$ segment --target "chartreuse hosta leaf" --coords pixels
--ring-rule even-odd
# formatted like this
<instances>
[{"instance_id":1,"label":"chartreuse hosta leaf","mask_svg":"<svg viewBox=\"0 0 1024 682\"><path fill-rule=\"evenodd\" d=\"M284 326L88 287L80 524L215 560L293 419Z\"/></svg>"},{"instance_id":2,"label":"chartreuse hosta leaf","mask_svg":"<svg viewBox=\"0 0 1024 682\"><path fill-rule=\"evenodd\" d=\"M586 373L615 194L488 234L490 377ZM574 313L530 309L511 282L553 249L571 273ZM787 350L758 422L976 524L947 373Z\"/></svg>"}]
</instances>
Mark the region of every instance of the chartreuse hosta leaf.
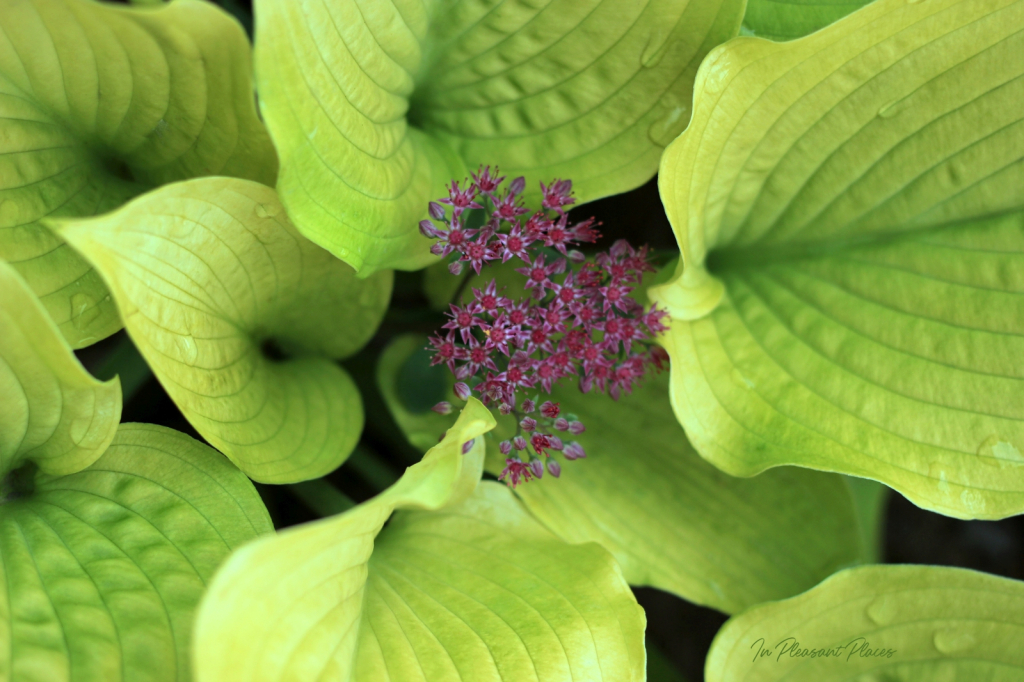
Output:
<instances>
[{"instance_id":1,"label":"chartreuse hosta leaf","mask_svg":"<svg viewBox=\"0 0 1024 682\"><path fill-rule=\"evenodd\" d=\"M304 679L347 681L406 680L623 680L643 680L645 619L610 555L596 545L566 545L532 519L504 486L493 482L477 485L484 458L483 434L494 426L493 416L474 398L438 445L383 494L345 513L250 544L234 555L217 575L200 608L194 647L197 682L263 682ZM381 528L394 509L419 509L398 514L382 532Z\"/></svg>"},{"instance_id":2,"label":"chartreuse hosta leaf","mask_svg":"<svg viewBox=\"0 0 1024 682\"><path fill-rule=\"evenodd\" d=\"M546 3L497 3L492 0L446 1L256 0L256 71L262 111L283 161L278 189L299 230L352 265L363 275L384 267L416 268L430 263L429 242L418 234L417 221L425 217L427 201L444 194L443 184L483 164L499 164L505 174L526 175L530 189L555 177L571 177L581 201L628 190L652 176L663 147L687 125L695 69L708 50L737 33L743 10L743 0L556 0Z\"/></svg>"},{"instance_id":3,"label":"chartreuse hosta leaf","mask_svg":"<svg viewBox=\"0 0 1024 682\"><path fill-rule=\"evenodd\" d=\"M390 297L391 271L359 281L350 267L300 235L289 222L273 189L254 182L227 178L205 178L164 186L103 217L58 224L59 233L90 261L108 284L133 341L179 408L199 432L253 478L263 482L282 483L319 477L340 465L356 445L363 423L363 409L357 388L347 373L332 360L354 353L373 335ZM263 355L262 344L271 339L297 356L278 363Z\"/></svg>"},{"instance_id":4,"label":"chartreuse hosta leaf","mask_svg":"<svg viewBox=\"0 0 1024 682\"><path fill-rule=\"evenodd\" d=\"M104 382L98 381L84 369L28 285L11 266L0 260L0 478L29 460L47 474L70 474L85 468L100 456L114 437L121 414L121 388L117 378Z\"/></svg>"},{"instance_id":5,"label":"chartreuse hosta leaf","mask_svg":"<svg viewBox=\"0 0 1024 682\"><path fill-rule=\"evenodd\" d=\"M215 451L181 433L155 425L122 424L108 450L87 469L63 477L37 476L33 489L23 489L0 504L0 575L6 585L0 591L0 679L23 682L170 682L190 680L189 647L194 610L217 565L237 546L273 529L268 515L249 479Z\"/></svg>"},{"instance_id":6,"label":"chartreuse hosta leaf","mask_svg":"<svg viewBox=\"0 0 1024 682\"><path fill-rule=\"evenodd\" d=\"M109 210L156 184L201 175L233 175L274 184L277 158L254 107L248 42L239 24L209 2L179 0L159 10L143 10L84 0L0 0L0 256L14 265L36 293L73 348L88 345L118 330L122 324L102 280L78 255L39 222L44 217L89 216Z\"/></svg>"},{"instance_id":7,"label":"chartreuse hosta leaf","mask_svg":"<svg viewBox=\"0 0 1024 682\"><path fill-rule=\"evenodd\" d=\"M792 468L777 469L752 479L737 479L722 473L695 454L669 407L667 378L662 374L617 402L601 395L581 395L573 385L557 392L553 399L587 426L586 433L573 437L585 446L587 458L564 464L560 478L545 477L519 486L515 491L530 512L558 536L571 543L598 542L615 555L629 584L654 586L698 603L732 613L763 601L783 598L806 590L840 568L857 563L861 550L853 501L840 476ZM428 448L453 420L426 409L414 409L403 400L402 371L407 361L427 361L415 352L426 344L421 336L398 337L381 355L378 378L383 396L397 422L414 446ZM505 465L493 442L486 467L497 475ZM502 422L498 438L510 437L515 426ZM439 398L458 402L450 393ZM441 390L451 391L447 380Z\"/></svg>"},{"instance_id":8,"label":"chartreuse hosta leaf","mask_svg":"<svg viewBox=\"0 0 1024 682\"><path fill-rule=\"evenodd\" d=\"M750 475L779 464L795 464L880 480L925 508L961 518L998 518L1024 511L1024 268L1024 194L1024 4L1019 2L881 0L802 40L780 44L743 37L710 54L698 76L692 125L665 153L659 185L686 264L678 281L652 291L676 318L664 343L672 356L673 406L699 453L731 474Z\"/></svg>"},{"instance_id":9,"label":"chartreuse hosta leaf","mask_svg":"<svg viewBox=\"0 0 1024 682\"><path fill-rule=\"evenodd\" d=\"M786 601L759 605L727 622L715 638L706 663L705 679L711 682L950 682L957 680L1011 682L1024 678L1024 583L968 570L940 567L888 565L854 568L837 574L810 591Z\"/></svg>"},{"instance_id":10,"label":"chartreuse hosta leaf","mask_svg":"<svg viewBox=\"0 0 1024 682\"><path fill-rule=\"evenodd\" d=\"M807 35L828 25L867 4L870 0L748 0L742 26L756 36L776 40L789 40Z\"/></svg>"}]
</instances>

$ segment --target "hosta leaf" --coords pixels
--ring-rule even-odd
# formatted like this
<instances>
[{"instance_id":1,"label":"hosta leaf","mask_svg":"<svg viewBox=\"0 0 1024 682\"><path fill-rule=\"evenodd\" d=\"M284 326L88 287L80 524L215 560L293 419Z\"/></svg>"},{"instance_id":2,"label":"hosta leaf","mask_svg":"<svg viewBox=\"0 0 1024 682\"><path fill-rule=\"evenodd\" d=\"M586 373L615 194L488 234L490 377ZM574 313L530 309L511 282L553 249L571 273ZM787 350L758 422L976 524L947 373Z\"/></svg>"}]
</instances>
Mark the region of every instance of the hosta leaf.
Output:
<instances>
[{"instance_id":1,"label":"hosta leaf","mask_svg":"<svg viewBox=\"0 0 1024 682\"><path fill-rule=\"evenodd\" d=\"M644 4L623 0L556 0L541 7L525 3L369 0L256 0L256 65L261 107L282 158L279 191L299 230L355 267L363 275L384 267L415 268L430 263L429 242L418 234L416 221L425 216L427 201L444 194L443 184L483 164L499 164L506 174L527 176L531 188L554 177L571 177L581 201L635 188L654 173L662 148L687 125L695 69L709 49L737 33L744 4L739 0L658 0Z\"/></svg>"},{"instance_id":2,"label":"hosta leaf","mask_svg":"<svg viewBox=\"0 0 1024 682\"><path fill-rule=\"evenodd\" d=\"M598 542L616 557L629 584L654 586L700 604L731 613L760 602L790 596L811 587L840 568L857 563L861 549L853 501L841 477L793 468L778 469L749 480L729 477L701 459L691 448L669 405L667 376L650 377L648 384L616 402L602 395L581 395L573 385L557 391L553 398L588 427L582 435L570 437L585 445L587 459L563 464L561 478L546 477L520 486L515 491L528 510L551 531L570 543ZM413 445L426 450L452 420L428 410L411 410L401 396L401 369L406 362L426 362L428 358L416 352L426 344L423 336L400 336L381 354L378 377L381 392L399 426ZM488 470L497 475L505 465L495 441L513 435L515 425L500 417L498 429L489 433ZM450 394L450 373L442 367L443 390ZM451 394L442 397L457 402Z\"/></svg>"},{"instance_id":3,"label":"hosta leaf","mask_svg":"<svg viewBox=\"0 0 1024 682\"><path fill-rule=\"evenodd\" d=\"M0 259L0 478L27 461L32 461L44 472L51 474L69 474L85 468L100 456L114 437L120 417L122 404L120 384L117 378L104 382L98 381L83 368L38 300L15 270Z\"/></svg>"},{"instance_id":4,"label":"hosta leaf","mask_svg":"<svg viewBox=\"0 0 1024 682\"><path fill-rule=\"evenodd\" d=\"M918 566L870 566L843 571L808 592L789 600L757 606L727 622L714 640L706 665L705 678L710 682L841 682L952 682L956 680L985 680L991 682L1011 682L1024 676L1024 652L1019 645L1024 635L1024 583L961 569Z\"/></svg>"},{"instance_id":5,"label":"hosta leaf","mask_svg":"<svg viewBox=\"0 0 1024 682\"><path fill-rule=\"evenodd\" d=\"M748 0L745 14L743 18L743 26L756 36L776 40L788 40L805 36L826 26L867 4L870 0Z\"/></svg>"},{"instance_id":6,"label":"hosta leaf","mask_svg":"<svg viewBox=\"0 0 1024 682\"><path fill-rule=\"evenodd\" d=\"M296 233L272 189L254 182L225 178L206 178L165 186L137 199L113 213L93 219L61 223L59 232L97 268L110 288L131 337L166 390L195 428L251 477L262 482L281 483L319 477L340 465L356 445L363 423L362 401L350 376L332 360L354 353L371 337L382 317L390 295L392 273L384 272L360 281L351 268ZM271 340L297 355L292 359L276 362L263 354L263 344Z\"/></svg>"},{"instance_id":7,"label":"hosta leaf","mask_svg":"<svg viewBox=\"0 0 1024 682\"><path fill-rule=\"evenodd\" d=\"M122 424L110 448L91 467L69 476L39 478L32 493L6 501L0 508L0 573L7 585L0 595L0 679L22 682L168 682L189 680L189 645L194 609L217 565L237 546L273 528L256 491L244 475L213 450L180 433L154 425Z\"/></svg>"},{"instance_id":8,"label":"hosta leaf","mask_svg":"<svg viewBox=\"0 0 1024 682\"><path fill-rule=\"evenodd\" d=\"M235 175L274 184L277 160L265 130L256 115L250 73L249 44L238 23L211 3L180 0L158 10L142 10L83 0L0 0L0 257L12 263L31 286L73 347L87 346L122 327L115 307L98 275L81 258L39 222L43 217L86 216L106 212L155 184L201 175Z\"/></svg>"},{"instance_id":9,"label":"hosta leaf","mask_svg":"<svg viewBox=\"0 0 1024 682\"><path fill-rule=\"evenodd\" d=\"M1015 212L1024 206L1024 36L1024 2L879 0L814 35L785 45L740 38L711 55L698 79L693 123L665 154L660 179L662 194L686 264L677 282L653 291L676 317L665 343L673 359L673 404L698 452L731 474L750 475L779 464L796 464L880 480L925 508L961 518L998 518L1024 511L1024 364L1024 215Z\"/></svg>"}]
</instances>

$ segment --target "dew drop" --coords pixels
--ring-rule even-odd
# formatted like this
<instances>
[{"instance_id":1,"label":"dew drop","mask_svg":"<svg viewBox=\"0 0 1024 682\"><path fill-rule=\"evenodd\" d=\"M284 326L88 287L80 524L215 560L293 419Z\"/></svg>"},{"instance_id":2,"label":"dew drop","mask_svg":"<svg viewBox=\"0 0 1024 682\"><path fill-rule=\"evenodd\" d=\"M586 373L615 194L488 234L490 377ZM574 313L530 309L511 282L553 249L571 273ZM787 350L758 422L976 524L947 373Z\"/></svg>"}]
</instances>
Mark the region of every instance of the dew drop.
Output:
<instances>
[{"instance_id":1,"label":"dew drop","mask_svg":"<svg viewBox=\"0 0 1024 682\"><path fill-rule=\"evenodd\" d=\"M168 122L164 119L161 118L157 123L151 132L150 135L154 136L158 138L162 138L169 126Z\"/></svg>"},{"instance_id":2,"label":"dew drop","mask_svg":"<svg viewBox=\"0 0 1024 682\"><path fill-rule=\"evenodd\" d=\"M897 607L895 601L888 597L884 596L877 598L870 603L866 610L866 614L872 623L879 626L883 626L888 624L893 621L897 614Z\"/></svg>"},{"instance_id":3,"label":"dew drop","mask_svg":"<svg viewBox=\"0 0 1024 682\"><path fill-rule=\"evenodd\" d=\"M664 114L654 121L648 129L648 135L652 142L660 146L667 146L684 130L689 120L689 107L681 103L668 107Z\"/></svg>"},{"instance_id":4,"label":"dew drop","mask_svg":"<svg viewBox=\"0 0 1024 682\"><path fill-rule=\"evenodd\" d=\"M185 363L189 366L194 366L198 356L198 349L195 340L192 336L178 336L176 342L181 362Z\"/></svg>"},{"instance_id":5,"label":"dew drop","mask_svg":"<svg viewBox=\"0 0 1024 682\"><path fill-rule=\"evenodd\" d=\"M933 638L933 642L936 649L942 653L949 655L963 652L972 648L976 643L975 637L969 632L953 629L947 629L936 632Z\"/></svg>"},{"instance_id":6,"label":"dew drop","mask_svg":"<svg viewBox=\"0 0 1024 682\"><path fill-rule=\"evenodd\" d=\"M879 117L885 119L890 119L901 113L905 110L907 106L908 98L903 98L898 100L894 100L886 104L879 109L878 114Z\"/></svg>"},{"instance_id":7,"label":"dew drop","mask_svg":"<svg viewBox=\"0 0 1024 682\"><path fill-rule=\"evenodd\" d=\"M960 500L966 509L973 514L979 514L985 511L986 505L985 499L978 491L966 489L960 493Z\"/></svg>"},{"instance_id":8,"label":"dew drop","mask_svg":"<svg viewBox=\"0 0 1024 682\"><path fill-rule=\"evenodd\" d=\"M641 65L645 68L651 68L657 65L662 59L667 51L669 31L664 28L658 28L649 36L648 41L640 57Z\"/></svg>"},{"instance_id":9,"label":"dew drop","mask_svg":"<svg viewBox=\"0 0 1024 682\"><path fill-rule=\"evenodd\" d=\"M982 441L977 450L977 454L983 463L992 466L997 466L1001 468L1011 468L1024 465L1024 456L1013 444L994 433Z\"/></svg>"},{"instance_id":10,"label":"dew drop","mask_svg":"<svg viewBox=\"0 0 1024 682\"><path fill-rule=\"evenodd\" d=\"M75 445L80 445L89 433L90 427L92 420L91 416L84 416L76 418L72 421L69 427L69 434L71 439Z\"/></svg>"},{"instance_id":11,"label":"dew drop","mask_svg":"<svg viewBox=\"0 0 1024 682\"><path fill-rule=\"evenodd\" d=\"M255 214L260 218L273 218L277 216L280 210L278 206L271 204L257 204L255 208Z\"/></svg>"},{"instance_id":12,"label":"dew drop","mask_svg":"<svg viewBox=\"0 0 1024 682\"><path fill-rule=\"evenodd\" d=\"M730 374L732 381L739 386L746 389L753 389L757 385L752 380L746 377L735 367Z\"/></svg>"},{"instance_id":13,"label":"dew drop","mask_svg":"<svg viewBox=\"0 0 1024 682\"><path fill-rule=\"evenodd\" d=\"M75 293L70 300L71 310L71 322L75 329L80 330L84 329L98 317L100 313L98 305L92 297L83 293Z\"/></svg>"}]
</instances>

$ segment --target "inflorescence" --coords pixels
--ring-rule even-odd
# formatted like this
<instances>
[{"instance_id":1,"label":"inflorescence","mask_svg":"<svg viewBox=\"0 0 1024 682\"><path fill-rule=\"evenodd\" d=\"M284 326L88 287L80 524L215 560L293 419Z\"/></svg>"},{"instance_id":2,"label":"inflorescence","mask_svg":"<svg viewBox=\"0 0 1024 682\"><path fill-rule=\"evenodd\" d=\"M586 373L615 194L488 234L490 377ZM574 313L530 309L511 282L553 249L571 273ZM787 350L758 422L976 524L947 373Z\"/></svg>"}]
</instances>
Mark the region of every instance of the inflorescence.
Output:
<instances>
[{"instance_id":1,"label":"inflorescence","mask_svg":"<svg viewBox=\"0 0 1024 682\"><path fill-rule=\"evenodd\" d=\"M516 259L524 265L515 271L524 276L527 296L516 301L502 295L493 279L484 289L472 288L473 300L464 305L450 304L450 320L430 342L434 364L446 364L456 377L455 394L464 401L476 392L482 402L519 421L515 437L498 445L507 465L499 477L512 487L543 475L545 468L556 478L562 470L552 454L559 451L569 461L587 456L577 441L565 443L557 433L579 435L586 427L571 415L562 416L559 404L548 400L537 406L538 397L517 402L517 393L539 390L548 393L563 378L576 378L583 394L596 389L616 399L631 390L650 366L661 371L669 359L664 350L650 341L654 335L668 328L661 322L667 313L652 305L648 310L629 295L645 273L653 271L646 246L636 249L621 239L591 260L573 247L600 239L593 217L570 225L565 208L574 203L571 180L556 180L546 186L541 182L542 210L531 213L520 201L526 181L520 176L501 189L504 179L485 166L464 182L465 190L454 180L449 187L449 196L429 204L430 220L422 220L419 231L436 241L430 249L436 255L450 258L449 272L460 276L467 263L477 275L488 264ZM472 210L485 211L486 217L478 228L469 229L466 224ZM444 415L453 409L444 401L433 408Z\"/></svg>"}]
</instances>

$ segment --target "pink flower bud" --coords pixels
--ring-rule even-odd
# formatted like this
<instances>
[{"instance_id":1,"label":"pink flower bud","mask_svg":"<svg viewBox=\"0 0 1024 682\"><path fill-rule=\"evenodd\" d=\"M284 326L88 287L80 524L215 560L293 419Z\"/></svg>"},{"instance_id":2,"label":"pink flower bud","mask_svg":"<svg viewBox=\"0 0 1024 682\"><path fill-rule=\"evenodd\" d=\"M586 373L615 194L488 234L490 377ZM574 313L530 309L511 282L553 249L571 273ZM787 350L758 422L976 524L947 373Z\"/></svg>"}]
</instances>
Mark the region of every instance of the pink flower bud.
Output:
<instances>
[{"instance_id":1,"label":"pink flower bud","mask_svg":"<svg viewBox=\"0 0 1024 682\"><path fill-rule=\"evenodd\" d=\"M450 402L446 401L441 401L431 408L435 412L442 415L449 415L452 411L452 406Z\"/></svg>"},{"instance_id":2,"label":"pink flower bud","mask_svg":"<svg viewBox=\"0 0 1024 682\"><path fill-rule=\"evenodd\" d=\"M538 459L534 459L528 464L535 478L539 479L543 476L544 470L544 466L542 462Z\"/></svg>"},{"instance_id":3,"label":"pink flower bud","mask_svg":"<svg viewBox=\"0 0 1024 682\"><path fill-rule=\"evenodd\" d=\"M512 446L512 442L506 440L499 443L499 450L501 454L507 456L511 452Z\"/></svg>"},{"instance_id":4,"label":"pink flower bud","mask_svg":"<svg viewBox=\"0 0 1024 682\"><path fill-rule=\"evenodd\" d=\"M569 426L569 422L565 418L561 418L556 419L554 423L554 428L560 431L564 431L568 430Z\"/></svg>"},{"instance_id":5,"label":"pink flower bud","mask_svg":"<svg viewBox=\"0 0 1024 682\"><path fill-rule=\"evenodd\" d=\"M582 252L578 250L573 249L568 251L568 257L571 262L575 264L583 264L586 260L586 255Z\"/></svg>"},{"instance_id":6,"label":"pink flower bud","mask_svg":"<svg viewBox=\"0 0 1024 682\"><path fill-rule=\"evenodd\" d=\"M560 477L561 472L561 468L558 462L552 459L547 462L547 468L550 474L556 478Z\"/></svg>"},{"instance_id":7,"label":"pink flower bud","mask_svg":"<svg viewBox=\"0 0 1024 682\"><path fill-rule=\"evenodd\" d=\"M437 220L443 220L445 217L445 210L443 206L436 202L431 201L428 206L431 217Z\"/></svg>"},{"instance_id":8,"label":"pink flower bud","mask_svg":"<svg viewBox=\"0 0 1024 682\"><path fill-rule=\"evenodd\" d=\"M555 450L562 450L564 446L562 440L558 437L553 435L549 435L548 438L551 448Z\"/></svg>"},{"instance_id":9,"label":"pink flower bud","mask_svg":"<svg viewBox=\"0 0 1024 682\"><path fill-rule=\"evenodd\" d=\"M445 234L440 230L429 220L424 220L419 223L419 230L423 236L434 239L440 238Z\"/></svg>"},{"instance_id":10,"label":"pink flower bud","mask_svg":"<svg viewBox=\"0 0 1024 682\"><path fill-rule=\"evenodd\" d=\"M500 414L505 415L509 415L512 411L512 406L507 403L502 402L499 406L499 410Z\"/></svg>"},{"instance_id":11,"label":"pink flower bud","mask_svg":"<svg viewBox=\"0 0 1024 682\"><path fill-rule=\"evenodd\" d=\"M525 178L521 176L512 180L509 187L510 191L513 195L519 195L524 191L525 187Z\"/></svg>"},{"instance_id":12,"label":"pink flower bud","mask_svg":"<svg viewBox=\"0 0 1024 682\"><path fill-rule=\"evenodd\" d=\"M520 436L516 436L513 440L513 445L517 451L521 451L527 449L527 442L524 437Z\"/></svg>"},{"instance_id":13,"label":"pink flower bud","mask_svg":"<svg viewBox=\"0 0 1024 682\"><path fill-rule=\"evenodd\" d=\"M463 269L463 265L461 261L456 261L449 264L448 269L451 274L456 276L460 275Z\"/></svg>"},{"instance_id":14,"label":"pink flower bud","mask_svg":"<svg viewBox=\"0 0 1024 682\"><path fill-rule=\"evenodd\" d=\"M462 382L457 382L454 386L454 394L462 400L467 400L471 395L471 390L467 384Z\"/></svg>"},{"instance_id":15,"label":"pink flower bud","mask_svg":"<svg viewBox=\"0 0 1024 682\"><path fill-rule=\"evenodd\" d=\"M533 413L536 409L535 402L528 399L523 401L522 408L523 412L527 414Z\"/></svg>"},{"instance_id":16,"label":"pink flower bud","mask_svg":"<svg viewBox=\"0 0 1024 682\"><path fill-rule=\"evenodd\" d=\"M559 404L549 401L545 401L540 407L541 414L548 418L554 419L558 417L560 411Z\"/></svg>"},{"instance_id":17,"label":"pink flower bud","mask_svg":"<svg viewBox=\"0 0 1024 682\"><path fill-rule=\"evenodd\" d=\"M573 421L569 423L568 428L571 433L575 435L578 435L584 432L586 429L585 425L579 421Z\"/></svg>"},{"instance_id":18,"label":"pink flower bud","mask_svg":"<svg viewBox=\"0 0 1024 682\"><path fill-rule=\"evenodd\" d=\"M563 453L566 459L573 460L587 457L585 451L577 442L573 441L563 449Z\"/></svg>"},{"instance_id":19,"label":"pink flower bud","mask_svg":"<svg viewBox=\"0 0 1024 682\"><path fill-rule=\"evenodd\" d=\"M536 421L532 418L528 417L524 417L520 422L520 426L526 431L533 431L536 427Z\"/></svg>"},{"instance_id":20,"label":"pink flower bud","mask_svg":"<svg viewBox=\"0 0 1024 682\"><path fill-rule=\"evenodd\" d=\"M476 439L474 439L464 443L462 446L462 454L464 455L468 453L472 449Z\"/></svg>"}]
</instances>

